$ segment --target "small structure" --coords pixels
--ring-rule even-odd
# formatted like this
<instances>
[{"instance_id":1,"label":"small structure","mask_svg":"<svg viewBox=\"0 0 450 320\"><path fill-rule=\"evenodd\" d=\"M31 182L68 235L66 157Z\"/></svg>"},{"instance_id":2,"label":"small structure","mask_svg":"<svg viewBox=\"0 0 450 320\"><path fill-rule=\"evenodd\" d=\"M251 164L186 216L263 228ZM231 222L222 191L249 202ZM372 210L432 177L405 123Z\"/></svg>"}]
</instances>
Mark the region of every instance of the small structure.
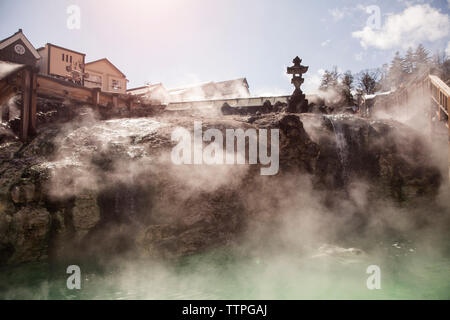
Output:
<instances>
[{"instance_id":1,"label":"small structure","mask_svg":"<svg viewBox=\"0 0 450 320\"><path fill-rule=\"evenodd\" d=\"M304 80L302 75L308 71L309 67L300 65L302 61L298 56L293 59L294 66L287 68L287 74L292 74L293 76L291 83L294 85L295 89L293 93L289 99L288 106L288 112L296 113L297 112L304 113L309 111L309 104L304 93L300 89L301 84L303 84Z\"/></svg>"},{"instance_id":2,"label":"small structure","mask_svg":"<svg viewBox=\"0 0 450 320\"><path fill-rule=\"evenodd\" d=\"M230 98L246 98L250 97L249 85L246 78L242 78L238 79L218 82L214 83L216 90L220 92L220 96L225 99Z\"/></svg>"},{"instance_id":3,"label":"small structure","mask_svg":"<svg viewBox=\"0 0 450 320\"><path fill-rule=\"evenodd\" d=\"M168 90L171 102L201 101L204 100L227 99L232 98L246 98L250 97L249 85L246 78L239 78L239 79L217 82L211 82L185 87Z\"/></svg>"},{"instance_id":4,"label":"small structure","mask_svg":"<svg viewBox=\"0 0 450 320\"><path fill-rule=\"evenodd\" d=\"M167 104L170 98L168 92L161 82L154 84L148 84L148 85L127 90L128 94L139 97L142 100L150 104Z\"/></svg>"},{"instance_id":5,"label":"small structure","mask_svg":"<svg viewBox=\"0 0 450 320\"><path fill-rule=\"evenodd\" d=\"M100 88L102 92L118 93L123 94L127 94L127 83L128 81L125 74L121 72L118 68L107 59L103 58L95 61L86 63L85 68L85 78L84 85L89 88Z\"/></svg>"},{"instance_id":6,"label":"small structure","mask_svg":"<svg viewBox=\"0 0 450 320\"><path fill-rule=\"evenodd\" d=\"M43 47L38 49L39 55L41 56L40 67L40 74L54 77L73 82L79 85L84 85L84 79L85 54L48 43Z\"/></svg>"},{"instance_id":7,"label":"small structure","mask_svg":"<svg viewBox=\"0 0 450 320\"><path fill-rule=\"evenodd\" d=\"M16 33L9 37L5 39L0 41L0 60L20 64L26 65L34 68L37 67L40 59L40 56L38 52L31 43L25 36L20 28Z\"/></svg>"},{"instance_id":8,"label":"small structure","mask_svg":"<svg viewBox=\"0 0 450 320\"><path fill-rule=\"evenodd\" d=\"M395 107L391 104L392 96L392 92L388 91L389 92L382 92L369 95L364 95L361 97L360 116L369 118L372 117L374 112L381 112L390 113L394 114L396 112Z\"/></svg>"}]
</instances>

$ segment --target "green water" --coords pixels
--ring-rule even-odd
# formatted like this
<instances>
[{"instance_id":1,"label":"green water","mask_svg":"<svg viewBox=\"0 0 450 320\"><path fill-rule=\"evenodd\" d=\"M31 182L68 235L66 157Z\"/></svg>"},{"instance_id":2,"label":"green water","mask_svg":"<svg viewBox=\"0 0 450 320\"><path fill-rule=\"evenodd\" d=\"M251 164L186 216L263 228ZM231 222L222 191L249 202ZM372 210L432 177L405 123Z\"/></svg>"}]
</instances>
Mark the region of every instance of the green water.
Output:
<instances>
[{"instance_id":1,"label":"green water","mask_svg":"<svg viewBox=\"0 0 450 320\"><path fill-rule=\"evenodd\" d=\"M254 299L450 299L450 259L434 252L408 248L397 248L394 244L375 254L365 255L362 259L351 257L312 257L307 254L301 256L294 253L286 253L267 256L244 256L235 254L226 249L218 249L202 254L163 264L149 261L128 261L100 265L96 263L80 263L81 273L81 290L69 290L66 286L66 265L52 265L41 263L36 263L2 269L0 279L0 298L5 299ZM367 266L377 264L381 270L381 290L369 290L366 285L366 281L369 276L366 272Z\"/></svg>"}]
</instances>

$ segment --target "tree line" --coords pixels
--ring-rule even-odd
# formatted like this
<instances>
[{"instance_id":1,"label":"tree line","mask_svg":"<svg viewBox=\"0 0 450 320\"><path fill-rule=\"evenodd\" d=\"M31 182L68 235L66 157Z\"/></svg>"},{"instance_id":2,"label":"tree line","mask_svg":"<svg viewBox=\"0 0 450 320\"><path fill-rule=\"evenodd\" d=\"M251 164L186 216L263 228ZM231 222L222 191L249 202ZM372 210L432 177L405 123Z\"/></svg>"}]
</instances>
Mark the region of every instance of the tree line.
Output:
<instances>
[{"instance_id":1,"label":"tree line","mask_svg":"<svg viewBox=\"0 0 450 320\"><path fill-rule=\"evenodd\" d=\"M428 73L439 76L447 85L450 81L450 58L443 52L436 52L433 55L420 43L414 51L410 46L403 57L398 50L390 64L385 64L379 68L363 70L353 75L350 70L343 73L339 72L336 65L330 70L326 70L322 76L320 88L321 92L332 92L336 94L334 101L335 106L345 106L347 107L357 105L363 95L369 95L378 92L385 92L393 90L401 85L423 74Z\"/></svg>"}]
</instances>

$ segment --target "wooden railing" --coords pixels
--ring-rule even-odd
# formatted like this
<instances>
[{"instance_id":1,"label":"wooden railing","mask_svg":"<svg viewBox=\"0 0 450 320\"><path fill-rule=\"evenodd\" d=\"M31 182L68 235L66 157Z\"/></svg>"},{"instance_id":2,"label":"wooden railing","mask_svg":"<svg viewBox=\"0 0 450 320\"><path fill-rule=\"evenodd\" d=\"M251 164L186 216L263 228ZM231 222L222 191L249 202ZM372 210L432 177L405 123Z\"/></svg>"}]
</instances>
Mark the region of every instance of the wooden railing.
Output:
<instances>
[{"instance_id":1,"label":"wooden railing","mask_svg":"<svg viewBox=\"0 0 450 320\"><path fill-rule=\"evenodd\" d=\"M22 98L22 102L20 118L20 130L19 135L22 141L27 141L28 137L36 132L37 128L37 97L57 97L80 103L85 103L94 107L107 108L117 108L121 107L130 110L136 107L148 107L148 105L140 101L138 97L126 94L122 94L102 92L97 88L89 88L77 85L67 81L39 74L30 67L18 65L18 69L5 75L0 78L0 106L3 104L1 115L2 120L9 119L9 108L5 102L14 95L20 94Z\"/></svg>"},{"instance_id":2,"label":"wooden railing","mask_svg":"<svg viewBox=\"0 0 450 320\"><path fill-rule=\"evenodd\" d=\"M448 104L450 93L450 88L439 78L431 74L428 79L431 97L432 103L434 106L435 115L437 118L437 120L445 122L448 129L450 125L449 118Z\"/></svg>"},{"instance_id":3,"label":"wooden railing","mask_svg":"<svg viewBox=\"0 0 450 320\"><path fill-rule=\"evenodd\" d=\"M400 86L391 96L388 102L396 108L401 108L406 114L408 111L408 107L413 104L418 99L423 102L422 98L425 98L425 107L430 107L425 111L432 121L445 126L449 129L448 102L450 94L450 88L437 76L428 74L424 74Z\"/></svg>"},{"instance_id":4,"label":"wooden railing","mask_svg":"<svg viewBox=\"0 0 450 320\"><path fill-rule=\"evenodd\" d=\"M450 89L448 85L443 82L440 78L434 75L426 74L418 77L397 89L391 96L388 103L392 105L396 109L401 109L407 113L408 111L408 107L414 104L416 99L421 99L418 101L424 101L423 98L425 98L424 107L424 116L428 117L431 125L430 128L431 130L430 135L432 139L439 135L448 135L448 154L449 180L450 178L450 129L449 106Z\"/></svg>"}]
</instances>

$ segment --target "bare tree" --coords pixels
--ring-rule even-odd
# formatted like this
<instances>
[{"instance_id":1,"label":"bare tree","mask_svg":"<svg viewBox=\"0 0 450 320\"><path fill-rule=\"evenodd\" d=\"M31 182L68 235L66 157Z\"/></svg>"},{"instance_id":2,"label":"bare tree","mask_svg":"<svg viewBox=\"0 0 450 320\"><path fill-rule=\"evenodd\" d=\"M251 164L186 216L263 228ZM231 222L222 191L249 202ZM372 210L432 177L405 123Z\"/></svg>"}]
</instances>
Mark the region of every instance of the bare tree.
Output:
<instances>
[{"instance_id":1,"label":"bare tree","mask_svg":"<svg viewBox=\"0 0 450 320\"><path fill-rule=\"evenodd\" d=\"M326 91L327 90L331 88L332 88L336 89L339 83L340 74L337 69L337 66L334 66L332 70L326 70L323 75L321 81L320 90Z\"/></svg>"},{"instance_id":2,"label":"bare tree","mask_svg":"<svg viewBox=\"0 0 450 320\"><path fill-rule=\"evenodd\" d=\"M374 71L368 70L364 70L358 74L357 81L357 89L363 94L373 94L377 91L379 78L380 78L378 70Z\"/></svg>"}]
</instances>

